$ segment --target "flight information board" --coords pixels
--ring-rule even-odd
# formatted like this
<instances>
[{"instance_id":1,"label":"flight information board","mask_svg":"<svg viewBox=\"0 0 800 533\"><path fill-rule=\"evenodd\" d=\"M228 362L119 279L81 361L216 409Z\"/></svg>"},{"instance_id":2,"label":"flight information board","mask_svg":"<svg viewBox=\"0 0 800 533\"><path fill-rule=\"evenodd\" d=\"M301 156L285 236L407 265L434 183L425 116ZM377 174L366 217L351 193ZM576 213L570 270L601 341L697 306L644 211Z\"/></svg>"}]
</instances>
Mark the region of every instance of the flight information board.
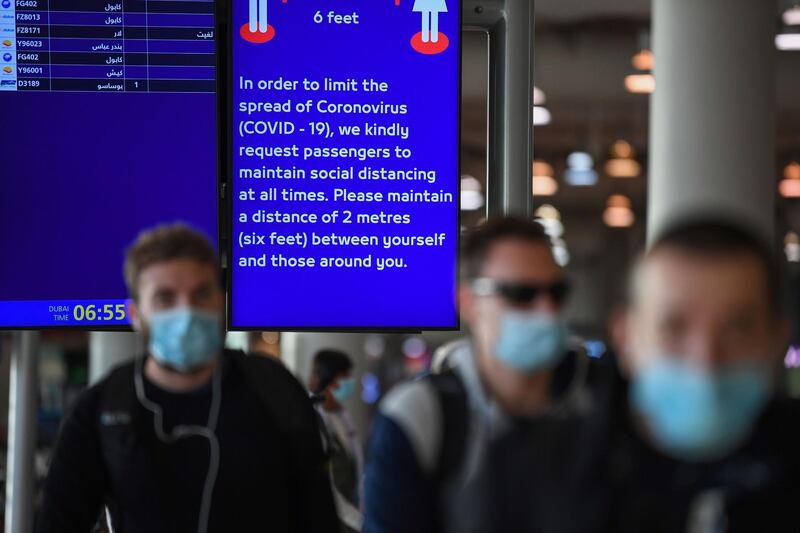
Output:
<instances>
[{"instance_id":1,"label":"flight information board","mask_svg":"<svg viewBox=\"0 0 800 533\"><path fill-rule=\"evenodd\" d=\"M231 214L232 220L229 325L235 329L448 329L458 327L456 300L458 232L460 51L460 2L453 0L232 0L230 55Z\"/></svg>"},{"instance_id":2,"label":"flight information board","mask_svg":"<svg viewBox=\"0 0 800 533\"><path fill-rule=\"evenodd\" d=\"M0 177L0 328L82 327L91 328L125 327L129 324L122 270L125 249L143 229L165 222L186 221L217 241L217 188L214 2L203 0L0 0L0 144L3 148Z\"/></svg>"},{"instance_id":3,"label":"flight information board","mask_svg":"<svg viewBox=\"0 0 800 533\"><path fill-rule=\"evenodd\" d=\"M209 1L150 0L0 0L0 46L3 62L0 89L26 91L134 91L215 92L214 3Z\"/></svg>"}]
</instances>

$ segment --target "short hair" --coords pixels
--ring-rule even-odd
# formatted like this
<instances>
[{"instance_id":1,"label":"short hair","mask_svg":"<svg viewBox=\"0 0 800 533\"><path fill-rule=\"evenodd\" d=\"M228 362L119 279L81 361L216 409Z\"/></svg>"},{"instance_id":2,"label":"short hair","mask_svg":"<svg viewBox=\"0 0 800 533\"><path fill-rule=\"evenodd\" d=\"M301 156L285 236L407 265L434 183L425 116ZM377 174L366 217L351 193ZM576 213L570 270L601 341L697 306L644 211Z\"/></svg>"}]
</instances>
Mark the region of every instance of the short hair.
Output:
<instances>
[{"instance_id":1,"label":"short hair","mask_svg":"<svg viewBox=\"0 0 800 533\"><path fill-rule=\"evenodd\" d=\"M725 256L744 253L754 256L762 265L768 293L768 301L771 309L777 312L781 309L779 263L776 256L767 243L749 228L737 222L722 218L699 217L679 221L658 234L648 249L647 256L660 249L670 248L694 255L710 257Z\"/></svg>"},{"instance_id":2,"label":"short hair","mask_svg":"<svg viewBox=\"0 0 800 533\"><path fill-rule=\"evenodd\" d=\"M492 246L499 241L508 240L520 240L531 244L544 246L552 252L552 243L543 226L537 221L515 216L503 216L489 219L478 227L466 234L462 241L462 260L461 265L462 277L469 280L480 276L480 272Z\"/></svg>"},{"instance_id":3,"label":"short hair","mask_svg":"<svg viewBox=\"0 0 800 533\"><path fill-rule=\"evenodd\" d=\"M127 249L124 266L124 276L126 285L130 295L134 300L138 300L138 283L141 272L151 265L178 259L188 259L211 266L219 270L219 260L216 251L206 236L199 231L183 223L173 223L160 226L141 232L131 246Z\"/></svg>"},{"instance_id":4,"label":"short hair","mask_svg":"<svg viewBox=\"0 0 800 533\"><path fill-rule=\"evenodd\" d=\"M319 394L332 383L340 374L348 372L353 369L353 364L349 356L343 352L332 349L324 349L317 352L313 358L311 376L312 381L316 378L316 383L312 392Z\"/></svg>"}]
</instances>

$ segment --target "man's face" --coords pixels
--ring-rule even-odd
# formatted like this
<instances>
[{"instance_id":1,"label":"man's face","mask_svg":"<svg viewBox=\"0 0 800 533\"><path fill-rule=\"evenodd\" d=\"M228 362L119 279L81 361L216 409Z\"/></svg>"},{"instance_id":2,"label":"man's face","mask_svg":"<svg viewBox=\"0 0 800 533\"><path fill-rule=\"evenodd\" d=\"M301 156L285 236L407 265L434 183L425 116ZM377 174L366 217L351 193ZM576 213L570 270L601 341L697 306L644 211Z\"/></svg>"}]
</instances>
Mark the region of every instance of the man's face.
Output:
<instances>
[{"instance_id":1,"label":"man's face","mask_svg":"<svg viewBox=\"0 0 800 533\"><path fill-rule=\"evenodd\" d=\"M140 272L138 283L138 300L131 304L131 315L136 329L147 332L147 325L152 314L182 307L188 307L222 314L224 310L224 296L217 279L217 271L213 266L189 259L178 259L150 265Z\"/></svg>"},{"instance_id":2,"label":"man's face","mask_svg":"<svg viewBox=\"0 0 800 533\"><path fill-rule=\"evenodd\" d=\"M624 370L635 376L656 357L680 358L702 369L713 370L730 364L758 360L773 363L780 352L781 328L770 307L769 295L764 266L754 254L744 252L716 255L694 254L671 248L663 248L647 256L639 266L634 284L633 302L622 327L624 346L621 355Z\"/></svg>"},{"instance_id":3,"label":"man's face","mask_svg":"<svg viewBox=\"0 0 800 533\"><path fill-rule=\"evenodd\" d=\"M548 246L519 239L510 238L495 242L490 248L482 266L481 277L506 284L548 287L563 280L563 270L555 262ZM500 331L501 320L504 313L512 310L556 314L561 311L561 302L556 302L548 292L542 290L531 302L515 303L498 294L479 295L470 284L462 284L460 291L461 310L464 318L471 328L479 353L489 356L493 355ZM488 357L487 363L492 365L501 364L493 357Z\"/></svg>"}]
</instances>

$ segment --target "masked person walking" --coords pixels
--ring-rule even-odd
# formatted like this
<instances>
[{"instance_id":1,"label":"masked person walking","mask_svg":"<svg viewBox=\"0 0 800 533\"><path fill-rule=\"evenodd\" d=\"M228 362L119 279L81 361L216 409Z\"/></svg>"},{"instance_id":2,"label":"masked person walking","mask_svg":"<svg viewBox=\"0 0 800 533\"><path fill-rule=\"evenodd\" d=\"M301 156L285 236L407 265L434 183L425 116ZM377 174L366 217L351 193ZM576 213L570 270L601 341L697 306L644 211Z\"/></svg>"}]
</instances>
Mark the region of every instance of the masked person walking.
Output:
<instances>
[{"instance_id":1,"label":"masked person walking","mask_svg":"<svg viewBox=\"0 0 800 533\"><path fill-rule=\"evenodd\" d=\"M786 324L780 313L777 265L768 247L744 228L725 220L699 219L682 221L661 233L635 268L628 310L614 323L623 379L613 391L608 416L595 418L598 428L595 438L586 439L586 449L595 454L601 467L593 469L599 489L593 494L575 495L573 511L580 515L588 502L605 502L605 512L595 517L589 531L615 533L754 532L798 532L797 503L800 499L800 404L781 395L777 377L781 354L785 352Z\"/></svg>"},{"instance_id":2,"label":"masked person walking","mask_svg":"<svg viewBox=\"0 0 800 533\"><path fill-rule=\"evenodd\" d=\"M361 503L362 499L362 486L363 454L360 440L356 432L354 424L344 404L352 396L356 389L356 381L352 375L353 363L346 353L335 350L328 349L317 352L314 356L309 384L309 390L314 394L315 402L323 424L324 441L329 463L333 493L337 509L344 532L361 531L362 521Z\"/></svg>"},{"instance_id":3,"label":"masked person walking","mask_svg":"<svg viewBox=\"0 0 800 533\"><path fill-rule=\"evenodd\" d=\"M465 237L462 259L464 270L459 290L461 313L471 330L469 342L456 344L447 357L448 370L397 387L384 398L374 423L366 467L364 531L368 533L526 531L569 532L570 513L552 509L549 502L567 492L571 460L571 422L585 415L590 405L586 384L590 369L586 355L571 348L561 312L568 292L564 273L554 259L549 239L540 224L522 218L493 218Z\"/></svg>"},{"instance_id":4,"label":"masked person walking","mask_svg":"<svg viewBox=\"0 0 800 533\"><path fill-rule=\"evenodd\" d=\"M125 277L131 298L130 313L134 326L146 338L147 352L83 392L62 425L43 492L43 502L36 530L40 533L88 533L102 516L111 531L130 533L255 531L260 529L278 532L339 531L326 473L316 416L303 388L278 361L224 349L224 301L216 252L202 235L182 224L164 226L142 233L126 254Z\"/></svg>"}]
</instances>

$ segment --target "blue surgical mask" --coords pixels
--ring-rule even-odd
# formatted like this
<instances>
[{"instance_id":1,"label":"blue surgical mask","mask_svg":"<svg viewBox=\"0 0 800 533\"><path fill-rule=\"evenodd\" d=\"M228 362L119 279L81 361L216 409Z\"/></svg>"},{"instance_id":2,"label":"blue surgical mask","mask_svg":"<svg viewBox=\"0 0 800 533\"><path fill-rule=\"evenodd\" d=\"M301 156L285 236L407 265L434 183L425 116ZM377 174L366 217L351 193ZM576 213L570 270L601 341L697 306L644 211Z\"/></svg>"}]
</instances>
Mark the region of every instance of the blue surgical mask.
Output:
<instances>
[{"instance_id":1,"label":"blue surgical mask","mask_svg":"<svg viewBox=\"0 0 800 533\"><path fill-rule=\"evenodd\" d=\"M339 380L338 386L332 391L332 393L337 402L343 402L350 397L354 393L356 385L356 380L352 377L344 378Z\"/></svg>"},{"instance_id":2,"label":"blue surgical mask","mask_svg":"<svg viewBox=\"0 0 800 533\"><path fill-rule=\"evenodd\" d=\"M203 366L211 361L223 346L223 339L220 314L218 313L183 307L156 313L149 318L149 351L157 362L182 372L187 372Z\"/></svg>"},{"instance_id":3,"label":"blue surgical mask","mask_svg":"<svg viewBox=\"0 0 800 533\"><path fill-rule=\"evenodd\" d=\"M770 397L771 383L768 367L762 364L733 364L717 370L704 370L676 357L659 356L633 379L631 394L632 407L643 417L655 445L664 452L679 459L694 461L704 461L718 459L730 453L746 439Z\"/></svg>"},{"instance_id":4,"label":"blue surgical mask","mask_svg":"<svg viewBox=\"0 0 800 533\"><path fill-rule=\"evenodd\" d=\"M549 314L529 312L506 311L501 318L500 333L495 348L495 354L505 365L517 371L525 373L532 373L553 368L562 359L566 352L567 338L567 330L564 324L557 316Z\"/></svg>"}]
</instances>

